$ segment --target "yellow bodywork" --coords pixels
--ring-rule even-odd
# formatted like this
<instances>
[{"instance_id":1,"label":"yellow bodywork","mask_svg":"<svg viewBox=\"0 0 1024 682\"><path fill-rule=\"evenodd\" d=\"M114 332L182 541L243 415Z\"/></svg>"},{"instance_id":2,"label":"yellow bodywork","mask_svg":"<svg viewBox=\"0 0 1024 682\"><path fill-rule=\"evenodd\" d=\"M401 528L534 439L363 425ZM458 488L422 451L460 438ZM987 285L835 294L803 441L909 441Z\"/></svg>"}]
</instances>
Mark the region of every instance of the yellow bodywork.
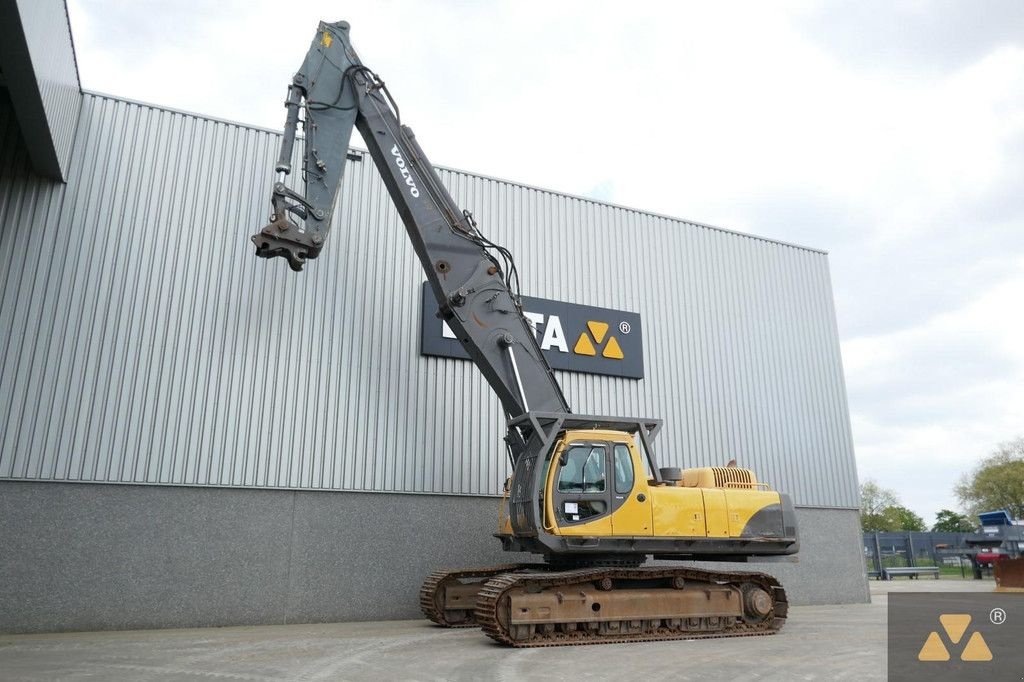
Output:
<instances>
[{"instance_id":1,"label":"yellow bodywork","mask_svg":"<svg viewBox=\"0 0 1024 682\"><path fill-rule=\"evenodd\" d=\"M565 432L554 448L548 461L544 489L544 530L552 535L602 537L632 537L739 538L751 519L758 511L781 502L779 494L758 481L751 470L733 467L709 467L684 470L682 480L658 485L649 476L645 458L630 433L604 430L570 430ZM611 447L621 443L628 447L634 474L632 490L622 495L615 495L617 507L591 521L559 525L554 503L561 454L566 448L581 442L589 444L602 443ZM508 510L508 485L500 507L498 534L513 536Z\"/></svg>"}]
</instances>

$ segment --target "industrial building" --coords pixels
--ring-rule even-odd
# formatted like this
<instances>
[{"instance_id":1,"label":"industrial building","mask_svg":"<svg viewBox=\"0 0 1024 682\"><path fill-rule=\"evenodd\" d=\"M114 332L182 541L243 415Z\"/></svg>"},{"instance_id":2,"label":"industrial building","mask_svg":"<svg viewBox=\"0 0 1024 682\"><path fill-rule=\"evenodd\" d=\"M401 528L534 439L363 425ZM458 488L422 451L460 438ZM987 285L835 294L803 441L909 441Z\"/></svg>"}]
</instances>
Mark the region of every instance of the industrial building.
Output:
<instances>
[{"instance_id":1,"label":"industrial building","mask_svg":"<svg viewBox=\"0 0 1024 682\"><path fill-rule=\"evenodd\" d=\"M278 132L81 90L65 7L57 1L1 0L0 5L0 564L0 631L16 632L418 618L417 588L429 571L448 566L503 563L526 558L502 553L495 537L498 501L508 471L501 406L471 362L436 351L445 331L422 298L423 274L371 160L353 149L325 252L301 273L254 257L248 236L265 223ZM576 412L663 418L666 424L654 446L663 466L722 466L732 458L795 499L801 532L799 562L749 566L775 574L787 587L792 604L868 601L859 522L857 480L827 253L469 172L439 168L444 183L493 240L508 246L517 258L524 293L555 307L536 314L540 336L560 305L600 308L618 341L606 370L571 361L584 330L566 313L547 348L566 357L556 374Z\"/></svg>"}]
</instances>

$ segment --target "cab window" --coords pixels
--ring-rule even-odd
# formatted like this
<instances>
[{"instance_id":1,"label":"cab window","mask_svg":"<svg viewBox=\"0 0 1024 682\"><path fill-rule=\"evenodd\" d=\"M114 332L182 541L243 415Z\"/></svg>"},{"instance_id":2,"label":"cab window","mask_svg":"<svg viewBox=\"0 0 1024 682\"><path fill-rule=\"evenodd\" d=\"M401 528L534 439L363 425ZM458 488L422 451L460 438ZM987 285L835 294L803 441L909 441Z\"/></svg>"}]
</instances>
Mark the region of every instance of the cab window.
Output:
<instances>
[{"instance_id":1,"label":"cab window","mask_svg":"<svg viewBox=\"0 0 1024 682\"><path fill-rule=\"evenodd\" d=\"M614 448L615 492L619 494L629 493L633 486L634 480L634 474L629 449L625 444L616 444Z\"/></svg>"},{"instance_id":2,"label":"cab window","mask_svg":"<svg viewBox=\"0 0 1024 682\"><path fill-rule=\"evenodd\" d=\"M564 492L597 493L605 491L605 452L602 446L579 445L570 447L566 454L566 464L561 467L558 480L558 492Z\"/></svg>"}]
</instances>

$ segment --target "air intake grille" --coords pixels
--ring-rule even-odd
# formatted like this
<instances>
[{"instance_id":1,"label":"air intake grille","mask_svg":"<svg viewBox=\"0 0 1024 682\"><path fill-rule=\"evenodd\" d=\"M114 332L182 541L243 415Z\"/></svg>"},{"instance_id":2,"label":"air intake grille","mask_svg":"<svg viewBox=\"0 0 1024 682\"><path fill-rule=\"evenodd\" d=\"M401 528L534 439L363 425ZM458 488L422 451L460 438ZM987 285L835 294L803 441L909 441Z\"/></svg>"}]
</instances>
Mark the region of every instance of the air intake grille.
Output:
<instances>
[{"instance_id":1,"label":"air intake grille","mask_svg":"<svg viewBox=\"0 0 1024 682\"><path fill-rule=\"evenodd\" d=\"M732 467L713 467L715 486L721 488L734 488L744 486L752 486L754 482L753 472L749 469Z\"/></svg>"}]
</instances>

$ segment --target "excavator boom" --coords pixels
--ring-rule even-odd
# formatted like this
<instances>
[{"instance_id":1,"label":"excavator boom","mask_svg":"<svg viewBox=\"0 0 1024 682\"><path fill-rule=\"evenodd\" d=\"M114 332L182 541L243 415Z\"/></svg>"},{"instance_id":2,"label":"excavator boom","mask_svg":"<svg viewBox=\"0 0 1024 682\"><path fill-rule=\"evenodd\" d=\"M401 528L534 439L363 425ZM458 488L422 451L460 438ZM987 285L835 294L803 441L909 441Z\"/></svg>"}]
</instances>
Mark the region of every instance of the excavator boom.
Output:
<instances>
[{"instance_id":1,"label":"excavator boom","mask_svg":"<svg viewBox=\"0 0 1024 682\"><path fill-rule=\"evenodd\" d=\"M288 90L286 125L273 189L271 222L252 237L259 257L285 257L293 270L301 270L307 260L317 257L327 239L353 127L357 127L399 213L439 305L442 316L496 392L508 417L515 418L531 410L569 412L569 407L519 302L518 275L510 252L484 237L469 212L460 210L440 180L409 127L401 124L397 109L383 82L361 63L349 40L349 23L321 23L308 53ZM300 111L306 138L301 160L304 194L287 187ZM516 432L514 442L521 451L524 439Z\"/></svg>"}]
</instances>

